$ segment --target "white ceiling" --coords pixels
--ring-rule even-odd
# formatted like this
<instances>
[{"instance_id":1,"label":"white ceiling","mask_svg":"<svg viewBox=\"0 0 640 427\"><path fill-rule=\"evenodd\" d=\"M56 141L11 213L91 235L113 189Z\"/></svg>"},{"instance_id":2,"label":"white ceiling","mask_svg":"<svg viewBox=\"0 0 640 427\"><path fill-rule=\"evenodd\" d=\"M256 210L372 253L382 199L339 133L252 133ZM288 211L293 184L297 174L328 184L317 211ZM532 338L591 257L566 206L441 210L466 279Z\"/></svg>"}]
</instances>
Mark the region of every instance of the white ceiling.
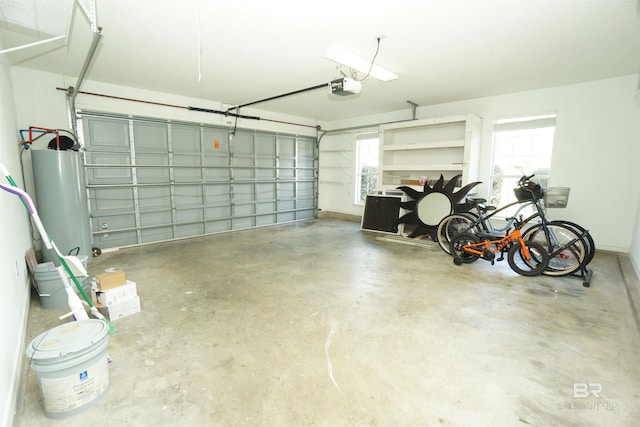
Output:
<instances>
[{"instance_id":1,"label":"white ceiling","mask_svg":"<svg viewBox=\"0 0 640 427\"><path fill-rule=\"evenodd\" d=\"M375 63L399 73L399 79L384 83L369 78L359 95L339 97L321 89L258 104L254 108L326 121L411 108L407 99L421 106L639 73L640 67L640 17L636 0L353 0L349 1L249 0L219 1L193 0L97 0L97 22L104 34L86 79L239 105L329 82L337 76L336 64L323 57L325 50L338 46L371 59L378 36L383 36ZM72 76L79 75L92 38L89 22L76 4L68 45L60 47L52 43L8 53L2 59L11 64ZM4 49L20 43L20 35L0 23L0 35Z\"/></svg>"}]
</instances>

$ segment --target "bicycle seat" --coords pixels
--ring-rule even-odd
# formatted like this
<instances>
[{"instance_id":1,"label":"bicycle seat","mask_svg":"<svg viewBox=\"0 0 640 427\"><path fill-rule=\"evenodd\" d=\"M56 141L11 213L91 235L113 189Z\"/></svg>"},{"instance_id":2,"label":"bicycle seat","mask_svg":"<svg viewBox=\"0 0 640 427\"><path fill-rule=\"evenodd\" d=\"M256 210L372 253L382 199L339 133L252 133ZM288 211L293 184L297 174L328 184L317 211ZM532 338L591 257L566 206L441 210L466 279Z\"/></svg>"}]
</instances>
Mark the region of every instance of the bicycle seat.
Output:
<instances>
[{"instance_id":1,"label":"bicycle seat","mask_svg":"<svg viewBox=\"0 0 640 427\"><path fill-rule=\"evenodd\" d=\"M466 198L466 199L470 204L474 206L481 203L485 203L487 200L483 198L469 197Z\"/></svg>"},{"instance_id":2,"label":"bicycle seat","mask_svg":"<svg viewBox=\"0 0 640 427\"><path fill-rule=\"evenodd\" d=\"M483 203L478 203L475 207L481 211L484 212L485 212L497 209L495 208L497 207L490 205L486 205Z\"/></svg>"}]
</instances>

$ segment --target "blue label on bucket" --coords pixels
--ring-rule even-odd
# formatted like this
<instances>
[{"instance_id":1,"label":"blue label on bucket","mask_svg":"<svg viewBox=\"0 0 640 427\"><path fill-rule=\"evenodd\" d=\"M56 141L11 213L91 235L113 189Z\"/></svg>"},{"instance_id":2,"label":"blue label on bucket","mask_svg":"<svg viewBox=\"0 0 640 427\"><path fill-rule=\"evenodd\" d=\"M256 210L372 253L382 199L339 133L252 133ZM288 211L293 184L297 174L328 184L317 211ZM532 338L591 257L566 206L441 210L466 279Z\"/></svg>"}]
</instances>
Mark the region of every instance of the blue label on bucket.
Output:
<instances>
[{"instance_id":1,"label":"blue label on bucket","mask_svg":"<svg viewBox=\"0 0 640 427\"><path fill-rule=\"evenodd\" d=\"M79 376L79 380L82 381L88 379L88 371L84 370L86 371L80 372Z\"/></svg>"}]
</instances>

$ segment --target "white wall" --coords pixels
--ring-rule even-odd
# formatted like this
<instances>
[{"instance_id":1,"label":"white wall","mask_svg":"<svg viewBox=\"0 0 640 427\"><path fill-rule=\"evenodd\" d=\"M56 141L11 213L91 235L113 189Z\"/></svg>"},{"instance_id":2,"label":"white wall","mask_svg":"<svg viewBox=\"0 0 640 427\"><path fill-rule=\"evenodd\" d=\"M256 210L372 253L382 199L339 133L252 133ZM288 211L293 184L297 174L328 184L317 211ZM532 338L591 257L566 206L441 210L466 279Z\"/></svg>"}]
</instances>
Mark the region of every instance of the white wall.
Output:
<instances>
[{"instance_id":1,"label":"white wall","mask_svg":"<svg viewBox=\"0 0 640 427\"><path fill-rule=\"evenodd\" d=\"M621 77L553 88L476 99L418 108L416 118L431 118L471 112L483 117L479 180L484 183L478 187L479 195L486 195L491 167L492 121L500 117L553 111L558 114L550 186L571 188L568 208L549 210L550 218L572 220L590 229L598 248L622 252L629 251L634 228L637 223L637 202L640 189L638 185L637 164L640 154L640 104L636 97L637 74ZM353 193L348 197L326 184L320 184L320 209L360 215L363 207L353 204ZM390 121L411 117L408 111L349 121L322 123L323 130ZM320 147L340 145L345 137L328 135L322 139ZM320 176L329 165L320 163ZM634 256L639 257L636 243Z\"/></svg>"},{"instance_id":2,"label":"white wall","mask_svg":"<svg viewBox=\"0 0 640 427\"><path fill-rule=\"evenodd\" d=\"M29 280L24 255L31 244L28 214L17 196L0 190L0 210L1 214L0 229L0 340L2 344L0 352L0 388L3 397L0 401L0 425L5 426L11 425L21 379L23 355L25 347L25 335L29 298ZM14 107L14 96L10 71L8 66L0 62L0 137L0 161L8 170L19 186L23 187L20 170L17 125ZM2 175L2 184L9 184Z\"/></svg>"}]
</instances>

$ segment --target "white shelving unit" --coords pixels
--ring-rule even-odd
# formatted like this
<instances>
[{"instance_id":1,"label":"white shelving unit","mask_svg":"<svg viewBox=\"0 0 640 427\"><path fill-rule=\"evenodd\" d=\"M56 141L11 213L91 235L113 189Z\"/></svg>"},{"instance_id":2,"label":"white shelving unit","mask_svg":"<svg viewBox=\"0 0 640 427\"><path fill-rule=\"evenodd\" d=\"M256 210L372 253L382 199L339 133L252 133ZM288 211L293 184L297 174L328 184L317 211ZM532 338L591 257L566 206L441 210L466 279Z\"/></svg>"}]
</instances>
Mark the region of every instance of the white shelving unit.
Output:
<instances>
[{"instance_id":1,"label":"white shelving unit","mask_svg":"<svg viewBox=\"0 0 640 427\"><path fill-rule=\"evenodd\" d=\"M340 185L347 188L353 185L353 181L355 174L355 162L348 151L344 149L327 149L319 151L319 163L323 164L323 168L320 172L319 181L320 184L331 184ZM325 164L329 164L331 166L324 166Z\"/></svg>"},{"instance_id":2,"label":"white shelving unit","mask_svg":"<svg viewBox=\"0 0 640 427\"><path fill-rule=\"evenodd\" d=\"M439 118L418 120L381 126L379 189L384 190L393 189L403 185L408 185L417 189L423 189L417 184L421 177L426 177L432 185L442 175L446 181L461 173L461 184L465 184L477 180L478 170L479 145L482 119L472 114L466 114Z\"/></svg>"}]
</instances>

